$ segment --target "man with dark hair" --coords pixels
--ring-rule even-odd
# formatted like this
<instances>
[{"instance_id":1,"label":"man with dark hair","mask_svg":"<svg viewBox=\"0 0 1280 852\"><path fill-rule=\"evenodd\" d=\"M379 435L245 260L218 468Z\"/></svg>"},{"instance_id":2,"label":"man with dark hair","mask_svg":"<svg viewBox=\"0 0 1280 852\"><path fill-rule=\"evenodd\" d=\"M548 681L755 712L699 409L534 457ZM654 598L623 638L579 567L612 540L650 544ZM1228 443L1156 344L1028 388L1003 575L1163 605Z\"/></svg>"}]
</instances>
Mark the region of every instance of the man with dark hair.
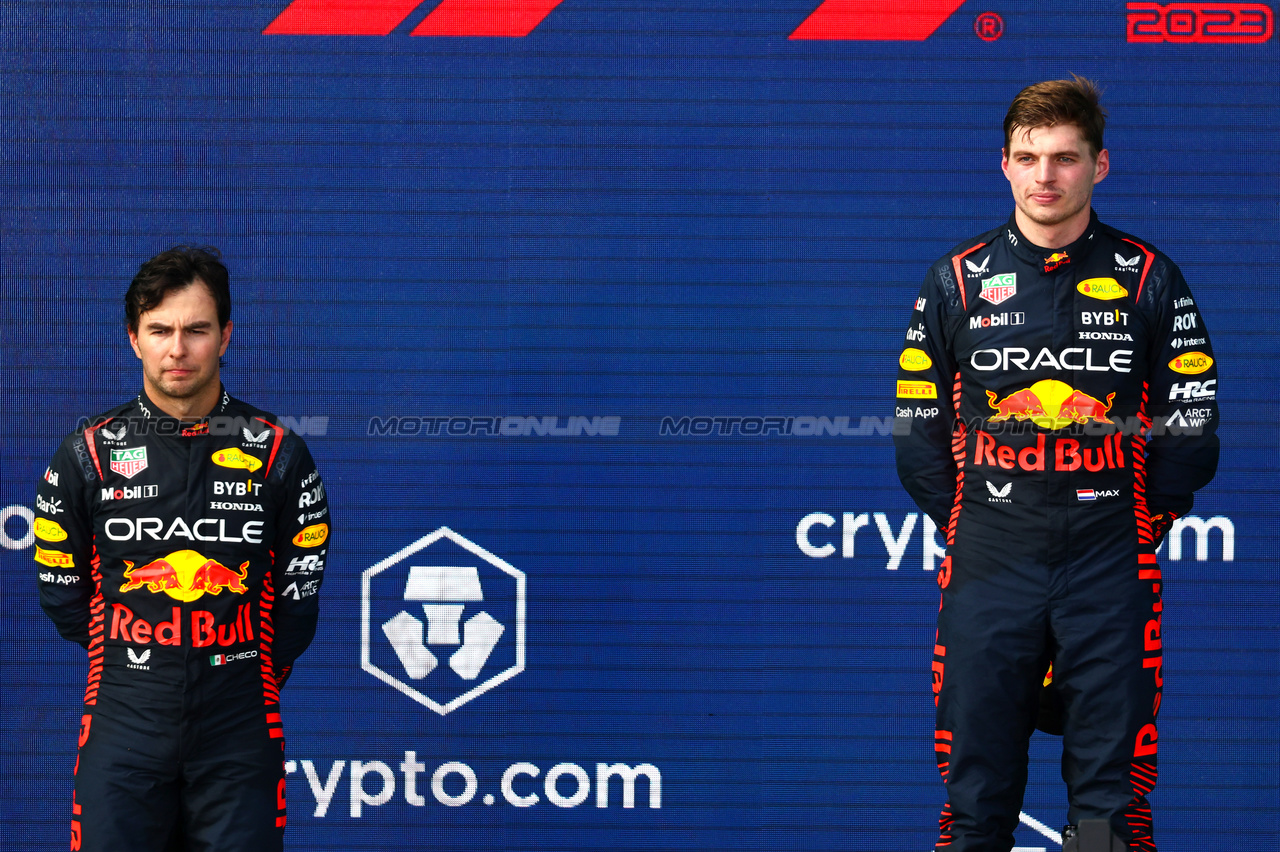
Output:
<instances>
[{"instance_id":1,"label":"man with dark hair","mask_svg":"<svg viewBox=\"0 0 1280 852\"><path fill-rule=\"evenodd\" d=\"M1218 463L1216 369L1202 319L1179 268L1150 244L1100 223L1091 208L1092 189L1110 170L1097 87L1079 77L1029 86L1016 97L1006 116L1002 169L1013 190L1015 209L1007 224L962 243L932 266L920 292L899 364L895 436L899 477L914 500L947 534L947 553L937 577L942 590L933 667L937 710L936 753L949 798L941 814L938 850L1010 850L1027 780L1027 753L1048 665L1060 707L1069 809L1063 849L1077 848L1075 823L1103 819L1122 848L1155 851L1148 794L1156 781L1157 728L1162 682L1160 570L1154 552L1173 521L1192 508L1193 492L1210 482Z\"/></svg>"},{"instance_id":2,"label":"man with dark hair","mask_svg":"<svg viewBox=\"0 0 1280 852\"><path fill-rule=\"evenodd\" d=\"M232 333L227 270L212 250L179 246L143 264L125 297L128 337L143 369L143 391L65 438L39 484L35 525L41 604L64 637L87 648L89 664L72 803L72 850L281 850L285 823L283 735L278 696L294 662L314 637L330 520L323 486L305 443L274 416L230 397L220 383L219 362Z\"/></svg>"}]
</instances>

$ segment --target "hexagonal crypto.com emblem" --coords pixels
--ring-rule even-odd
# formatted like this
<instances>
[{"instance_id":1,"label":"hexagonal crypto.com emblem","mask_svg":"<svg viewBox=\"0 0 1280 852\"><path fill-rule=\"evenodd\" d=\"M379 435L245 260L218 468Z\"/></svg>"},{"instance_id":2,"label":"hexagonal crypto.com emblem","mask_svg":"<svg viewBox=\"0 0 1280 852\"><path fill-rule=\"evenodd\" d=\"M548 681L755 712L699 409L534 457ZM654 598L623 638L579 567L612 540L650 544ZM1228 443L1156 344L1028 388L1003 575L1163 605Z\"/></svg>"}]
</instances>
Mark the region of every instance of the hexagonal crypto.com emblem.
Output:
<instances>
[{"instance_id":1,"label":"hexagonal crypto.com emblem","mask_svg":"<svg viewBox=\"0 0 1280 852\"><path fill-rule=\"evenodd\" d=\"M525 665L525 575L522 571L444 526L364 571L362 582L361 660L363 669L442 716L522 671Z\"/></svg>"}]
</instances>

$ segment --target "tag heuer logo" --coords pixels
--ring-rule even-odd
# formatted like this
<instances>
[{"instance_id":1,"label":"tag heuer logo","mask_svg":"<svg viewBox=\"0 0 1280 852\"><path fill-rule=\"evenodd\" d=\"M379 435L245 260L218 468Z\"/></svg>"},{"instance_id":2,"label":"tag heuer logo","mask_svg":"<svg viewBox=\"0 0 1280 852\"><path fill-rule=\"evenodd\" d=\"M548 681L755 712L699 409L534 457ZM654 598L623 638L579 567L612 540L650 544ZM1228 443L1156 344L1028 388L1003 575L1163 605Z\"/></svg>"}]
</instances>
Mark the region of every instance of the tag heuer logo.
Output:
<instances>
[{"instance_id":1,"label":"tag heuer logo","mask_svg":"<svg viewBox=\"0 0 1280 852\"><path fill-rule=\"evenodd\" d=\"M1016 273L1005 273L981 280L980 298L995 304L999 304L1016 294Z\"/></svg>"},{"instance_id":2,"label":"tag heuer logo","mask_svg":"<svg viewBox=\"0 0 1280 852\"><path fill-rule=\"evenodd\" d=\"M147 468L148 464L146 451L145 447L110 450L110 469L128 479L136 475Z\"/></svg>"}]
</instances>

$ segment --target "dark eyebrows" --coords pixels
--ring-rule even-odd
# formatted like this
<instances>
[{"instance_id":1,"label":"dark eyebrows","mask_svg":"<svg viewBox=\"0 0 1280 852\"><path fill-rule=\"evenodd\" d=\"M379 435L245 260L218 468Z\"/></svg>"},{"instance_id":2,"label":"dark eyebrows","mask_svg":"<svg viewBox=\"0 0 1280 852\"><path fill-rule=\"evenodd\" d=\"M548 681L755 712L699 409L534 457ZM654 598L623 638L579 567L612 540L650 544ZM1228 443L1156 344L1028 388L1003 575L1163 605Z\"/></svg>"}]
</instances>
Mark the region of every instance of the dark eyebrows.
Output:
<instances>
[{"instance_id":1,"label":"dark eyebrows","mask_svg":"<svg viewBox=\"0 0 1280 852\"><path fill-rule=\"evenodd\" d=\"M210 329L214 324L207 320L196 320L183 326L183 330L190 332L195 331L202 331ZM162 332L171 331L173 327L169 324L158 320L151 320L146 323L147 332Z\"/></svg>"}]
</instances>

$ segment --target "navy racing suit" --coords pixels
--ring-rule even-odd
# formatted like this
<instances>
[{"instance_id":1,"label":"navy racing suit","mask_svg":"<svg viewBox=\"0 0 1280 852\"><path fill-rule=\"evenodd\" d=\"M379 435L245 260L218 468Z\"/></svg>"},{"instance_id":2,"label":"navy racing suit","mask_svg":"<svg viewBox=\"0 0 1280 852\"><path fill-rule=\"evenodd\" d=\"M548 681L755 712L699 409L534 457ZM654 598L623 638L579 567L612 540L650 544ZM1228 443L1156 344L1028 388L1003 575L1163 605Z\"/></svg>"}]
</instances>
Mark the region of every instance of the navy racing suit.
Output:
<instances>
[{"instance_id":1,"label":"navy racing suit","mask_svg":"<svg viewBox=\"0 0 1280 852\"><path fill-rule=\"evenodd\" d=\"M185 424L167 416L143 393L65 438L38 486L35 527L40 601L62 636L87 648L89 666L75 774L71 845L72 850L282 849L285 818L283 742L278 693L294 662L312 640L317 622L319 590L329 543L329 513L322 483L305 443L271 415L222 394L212 414Z\"/></svg>"},{"instance_id":2,"label":"navy racing suit","mask_svg":"<svg viewBox=\"0 0 1280 852\"><path fill-rule=\"evenodd\" d=\"M913 499L947 534L947 553L937 577L943 592L932 668L937 708L936 753L949 798L941 816L939 850L1008 850L1012 846L1027 777L1027 750L1048 662L1065 714L1062 771L1069 797L1069 822L1105 818L1133 850L1155 850L1147 795L1156 781L1157 728L1162 682L1160 569L1154 551L1170 522L1191 509L1194 491L1211 481L1218 462L1217 372L1204 322L1178 267L1149 244L1102 224L1094 214L1080 239L1056 251L1032 245L1011 218L1007 224L959 245L931 267L917 301L900 360L894 435L899 477Z\"/></svg>"}]
</instances>

